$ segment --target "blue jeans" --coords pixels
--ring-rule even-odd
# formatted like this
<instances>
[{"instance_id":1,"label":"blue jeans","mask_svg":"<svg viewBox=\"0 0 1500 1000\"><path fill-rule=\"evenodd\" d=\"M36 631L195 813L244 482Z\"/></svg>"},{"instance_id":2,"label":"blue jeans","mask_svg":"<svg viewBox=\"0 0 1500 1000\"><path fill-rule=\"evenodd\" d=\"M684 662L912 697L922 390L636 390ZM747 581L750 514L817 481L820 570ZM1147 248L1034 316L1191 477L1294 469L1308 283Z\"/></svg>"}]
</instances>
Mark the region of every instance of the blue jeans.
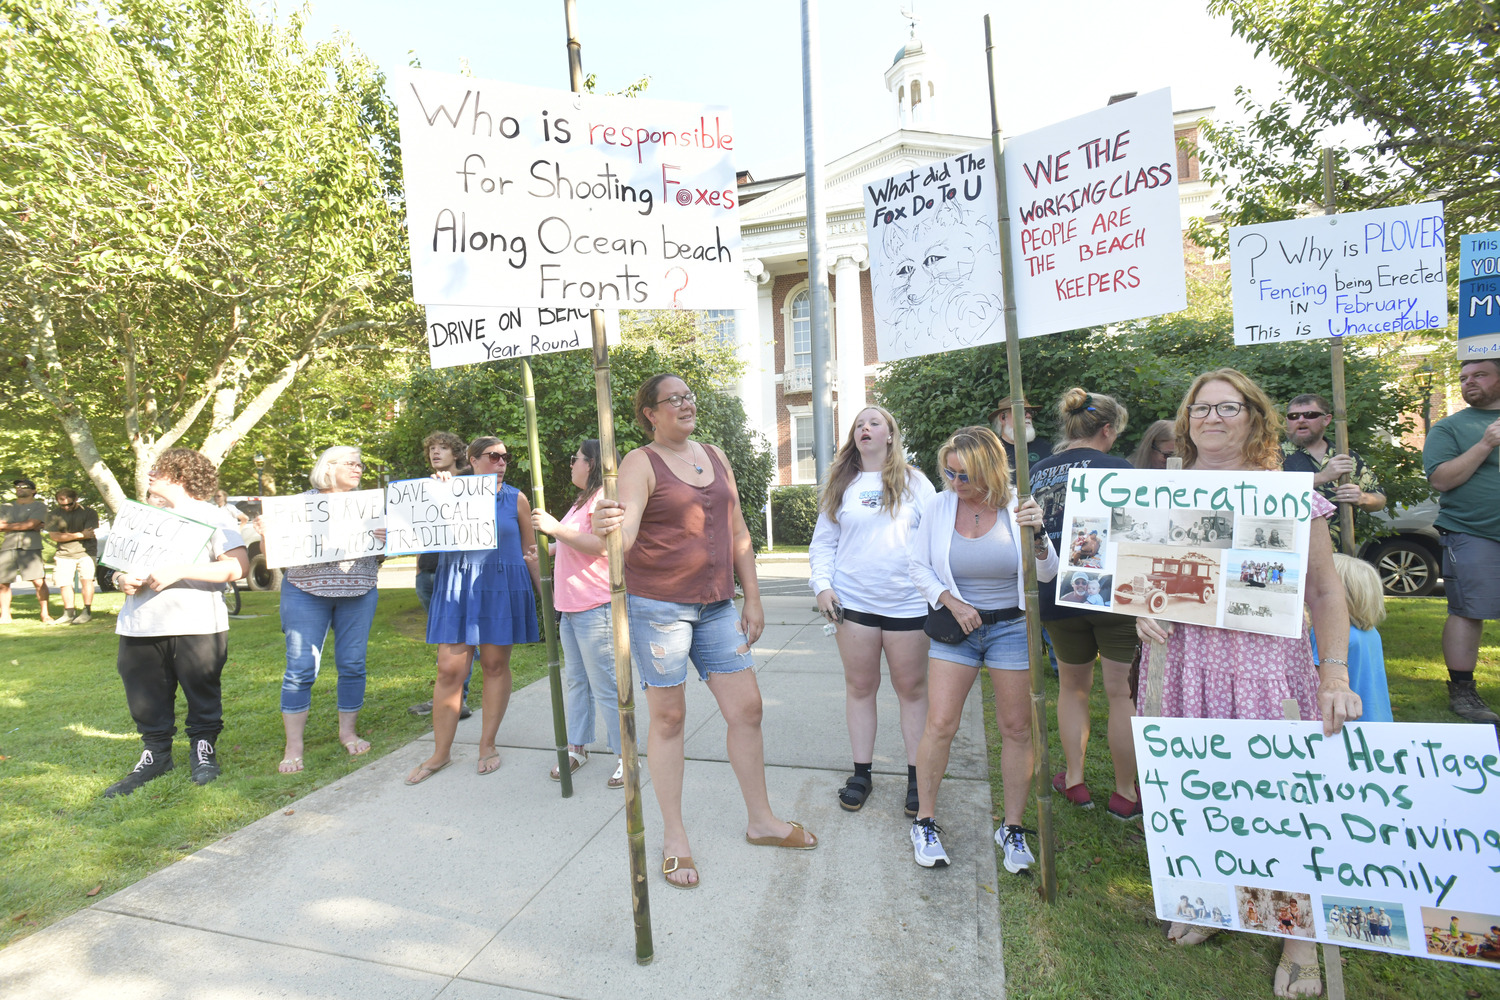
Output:
<instances>
[{"instance_id":1,"label":"blue jeans","mask_svg":"<svg viewBox=\"0 0 1500 1000\"><path fill-rule=\"evenodd\" d=\"M376 609L378 592L375 587L357 597L323 597L306 593L283 577L280 598L280 616L286 640L286 670L282 688L281 709L286 715L310 710L312 686L319 672L322 650L331 627L334 638L337 673L337 706L339 711L352 712L362 708L366 684L366 653L368 636Z\"/></svg>"},{"instance_id":2,"label":"blue jeans","mask_svg":"<svg viewBox=\"0 0 1500 1000\"><path fill-rule=\"evenodd\" d=\"M665 602L627 594L627 602L632 660L639 673L642 687L672 687L686 683L689 660L703 681L712 673L727 674L753 668L753 659L749 651L739 652L746 640L739 630L740 614L731 600L705 604Z\"/></svg>"},{"instance_id":3,"label":"blue jeans","mask_svg":"<svg viewBox=\"0 0 1500 1000\"><path fill-rule=\"evenodd\" d=\"M559 633L564 659L564 699L569 744L586 747L596 736L596 714L604 719L609 751L617 755L622 751L610 605L606 604L583 611L562 613Z\"/></svg>"}]
</instances>

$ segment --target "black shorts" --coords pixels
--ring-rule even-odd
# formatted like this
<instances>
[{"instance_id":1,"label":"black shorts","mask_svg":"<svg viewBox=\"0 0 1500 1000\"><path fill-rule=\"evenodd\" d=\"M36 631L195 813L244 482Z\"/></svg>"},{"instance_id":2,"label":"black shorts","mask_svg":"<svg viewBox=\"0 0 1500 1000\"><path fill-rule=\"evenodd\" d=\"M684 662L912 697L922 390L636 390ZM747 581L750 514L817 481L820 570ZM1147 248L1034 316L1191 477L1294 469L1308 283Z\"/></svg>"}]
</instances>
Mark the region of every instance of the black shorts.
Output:
<instances>
[{"instance_id":1,"label":"black shorts","mask_svg":"<svg viewBox=\"0 0 1500 1000\"><path fill-rule=\"evenodd\" d=\"M909 618L898 618L844 609L844 620L865 626L893 632L923 631L927 615Z\"/></svg>"}]
</instances>

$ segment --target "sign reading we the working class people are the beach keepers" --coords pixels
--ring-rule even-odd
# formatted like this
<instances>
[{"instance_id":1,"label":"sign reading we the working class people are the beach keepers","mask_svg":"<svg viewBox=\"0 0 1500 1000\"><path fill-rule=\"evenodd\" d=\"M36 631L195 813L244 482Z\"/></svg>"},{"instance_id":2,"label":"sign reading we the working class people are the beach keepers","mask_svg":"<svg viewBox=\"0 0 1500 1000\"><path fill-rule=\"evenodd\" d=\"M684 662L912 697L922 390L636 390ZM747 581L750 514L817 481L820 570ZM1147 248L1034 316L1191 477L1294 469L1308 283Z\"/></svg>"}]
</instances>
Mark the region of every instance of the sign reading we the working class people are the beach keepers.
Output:
<instances>
[{"instance_id":1,"label":"sign reading we the working class people are the beach keepers","mask_svg":"<svg viewBox=\"0 0 1500 1000\"><path fill-rule=\"evenodd\" d=\"M414 299L426 305L620 309L727 308L749 303L740 250L733 124L727 107L581 94L419 70L402 70L395 81L411 248Z\"/></svg>"},{"instance_id":2,"label":"sign reading we the working class people are the beach keepers","mask_svg":"<svg viewBox=\"0 0 1500 1000\"><path fill-rule=\"evenodd\" d=\"M1326 738L1319 722L1137 717L1132 720L1151 873L1158 915L1165 919L1479 965L1500 965L1500 763L1492 727L1454 724L1347 723L1340 733Z\"/></svg>"},{"instance_id":3,"label":"sign reading we the working class people are the beach keepers","mask_svg":"<svg viewBox=\"0 0 1500 1000\"><path fill-rule=\"evenodd\" d=\"M1244 345L1446 328L1448 311L1443 204L1434 202L1392 208L1304 218L1232 228L1229 235L1236 345Z\"/></svg>"}]
</instances>

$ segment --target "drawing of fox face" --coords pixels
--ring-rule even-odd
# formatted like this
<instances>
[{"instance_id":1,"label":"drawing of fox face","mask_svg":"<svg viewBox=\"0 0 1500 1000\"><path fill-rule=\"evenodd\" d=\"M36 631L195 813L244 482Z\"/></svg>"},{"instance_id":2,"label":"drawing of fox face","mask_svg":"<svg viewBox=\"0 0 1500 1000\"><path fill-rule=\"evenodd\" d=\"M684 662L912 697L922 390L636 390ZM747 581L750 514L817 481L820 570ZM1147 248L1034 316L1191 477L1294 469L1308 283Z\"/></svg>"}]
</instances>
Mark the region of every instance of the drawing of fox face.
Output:
<instances>
[{"instance_id":1,"label":"drawing of fox face","mask_svg":"<svg viewBox=\"0 0 1500 1000\"><path fill-rule=\"evenodd\" d=\"M975 268L999 270L993 232L988 225L967 219L957 205L948 205L906 227L894 226L887 228L882 241L888 268L887 294L879 306L887 322L898 331L899 340L909 345L931 337L949 347L975 343L1004 317L999 297L971 289Z\"/></svg>"}]
</instances>

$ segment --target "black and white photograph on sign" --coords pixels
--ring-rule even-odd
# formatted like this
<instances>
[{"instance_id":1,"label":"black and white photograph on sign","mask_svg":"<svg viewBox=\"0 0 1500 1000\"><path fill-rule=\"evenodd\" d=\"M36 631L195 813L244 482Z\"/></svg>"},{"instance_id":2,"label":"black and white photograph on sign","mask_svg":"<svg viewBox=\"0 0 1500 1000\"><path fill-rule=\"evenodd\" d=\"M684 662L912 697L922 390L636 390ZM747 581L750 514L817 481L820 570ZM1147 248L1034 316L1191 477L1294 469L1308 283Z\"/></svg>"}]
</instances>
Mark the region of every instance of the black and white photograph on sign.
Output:
<instances>
[{"instance_id":1,"label":"black and white photograph on sign","mask_svg":"<svg viewBox=\"0 0 1500 1000\"><path fill-rule=\"evenodd\" d=\"M1234 513L1222 510L1173 510L1169 517L1169 538L1172 544L1229 548L1233 537Z\"/></svg>"},{"instance_id":2,"label":"black and white photograph on sign","mask_svg":"<svg viewBox=\"0 0 1500 1000\"><path fill-rule=\"evenodd\" d=\"M881 362L999 342L1004 339L1003 291L990 149L986 147L936 163L916 167L878 183L865 185L865 208L878 357Z\"/></svg>"},{"instance_id":3,"label":"black and white photograph on sign","mask_svg":"<svg viewBox=\"0 0 1500 1000\"><path fill-rule=\"evenodd\" d=\"M1313 904L1309 894L1256 887L1236 886L1237 915L1243 929L1282 936L1311 938L1315 937Z\"/></svg>"},{"instance_id":4,"label":"black and white photograph on sign","mask_svg":"<svg viewBox=\"0 0 1500 1000\"><path fill-rule=\"evenodd\" d=\"M1215 601L1220 578L1221 552L1215 549L1145 546L1121 543L1118 547L1115 576L1118 580L1113 589L1112 610L1131 615L1144 615L1208 626L1216 625L1217 607Z\"/></svg>"},{"instance_id":5,"label":"black and white photograph on sign","mask_svg":"<svg viewBox=\"0 0 1500 1000\"><path fill-rule=\"evenodd\" d=\"M1102 517L1074 517L1071 523L1066 537L1067 545L1067 566L1090 569L1102 569L1104 565L1104 548L1109 538L1109 520Z\"/></svg>"},{"instance_id":6,"label":"black and white photograph on sign","mask_svg":"<svg viewBox=\"0 0 1500 1000\"><path fill-rule=\"evenodd\" d=\"M1325 895L1321 899L1325 935L1333 944L1346 942L1407 952L1410 948L1403 906L1401 902Z\"/></svg>"},{"instance_id":7,"label":"black and white photograph on sign","mask_svg":"<svg viewBox=\"0 0 1500 1000\"><path fill-rule=\"evenodd\" d=\"M1222 883L1211 883L1171 878L1153 879L1153 887L1159 917L1164 920L1223 928L1233 928L1236 906L1231 887Z\"/></svg>"},{"instance_id":8,"label":"black and white photograph on sign","mask_svg":"<svg viewBox=\"0 0 1500 1000\"><path fill-rule=\"evenodd\" d=\"M1295 532L1295 523L1289 519L1269 518L1241 518L1236 522L1233 547L1239 549L1258 549L1290 552L1294 548Z\"/></svg>"},{"instance_id":9,"label":"black and white photograph on sign","mask_svg":"<svg viewBox=\"0 0 1500 1000\"><path fill-rule=\"evenodd\" d=\"M1057 601L1061 603L1086 604L1102 609L1109 607L1111 596L1111 575L1081 571L1065 571L1060 574Z\"/></svg>"},{"instance_id":10,"label":"black and white photograph on sign","mask_svg":"<svg viewBox=\"0 0 1500 1000\"><path fill-rule=\"evenodd\" d=\"M1500 964L1500 914L1494 913L1485 914L1425 906L1421 908L1425 949L1428 954L1453 957Z\"/></svg>"},{"instance_id":11,"label":"black and white photograph on sign","mask_svg":"<svg viewBox=\"0 0 1500 1000\"><path fill-rule=\"evenodd\" d=\"M1128 511L1116 508L1110 515L1112 533L1116 542L1128 541L1143 544L1157 544L1164 545L1169 543L1169 511L1164 509L1137 509Z\"/></svg>"}]
</instances>

